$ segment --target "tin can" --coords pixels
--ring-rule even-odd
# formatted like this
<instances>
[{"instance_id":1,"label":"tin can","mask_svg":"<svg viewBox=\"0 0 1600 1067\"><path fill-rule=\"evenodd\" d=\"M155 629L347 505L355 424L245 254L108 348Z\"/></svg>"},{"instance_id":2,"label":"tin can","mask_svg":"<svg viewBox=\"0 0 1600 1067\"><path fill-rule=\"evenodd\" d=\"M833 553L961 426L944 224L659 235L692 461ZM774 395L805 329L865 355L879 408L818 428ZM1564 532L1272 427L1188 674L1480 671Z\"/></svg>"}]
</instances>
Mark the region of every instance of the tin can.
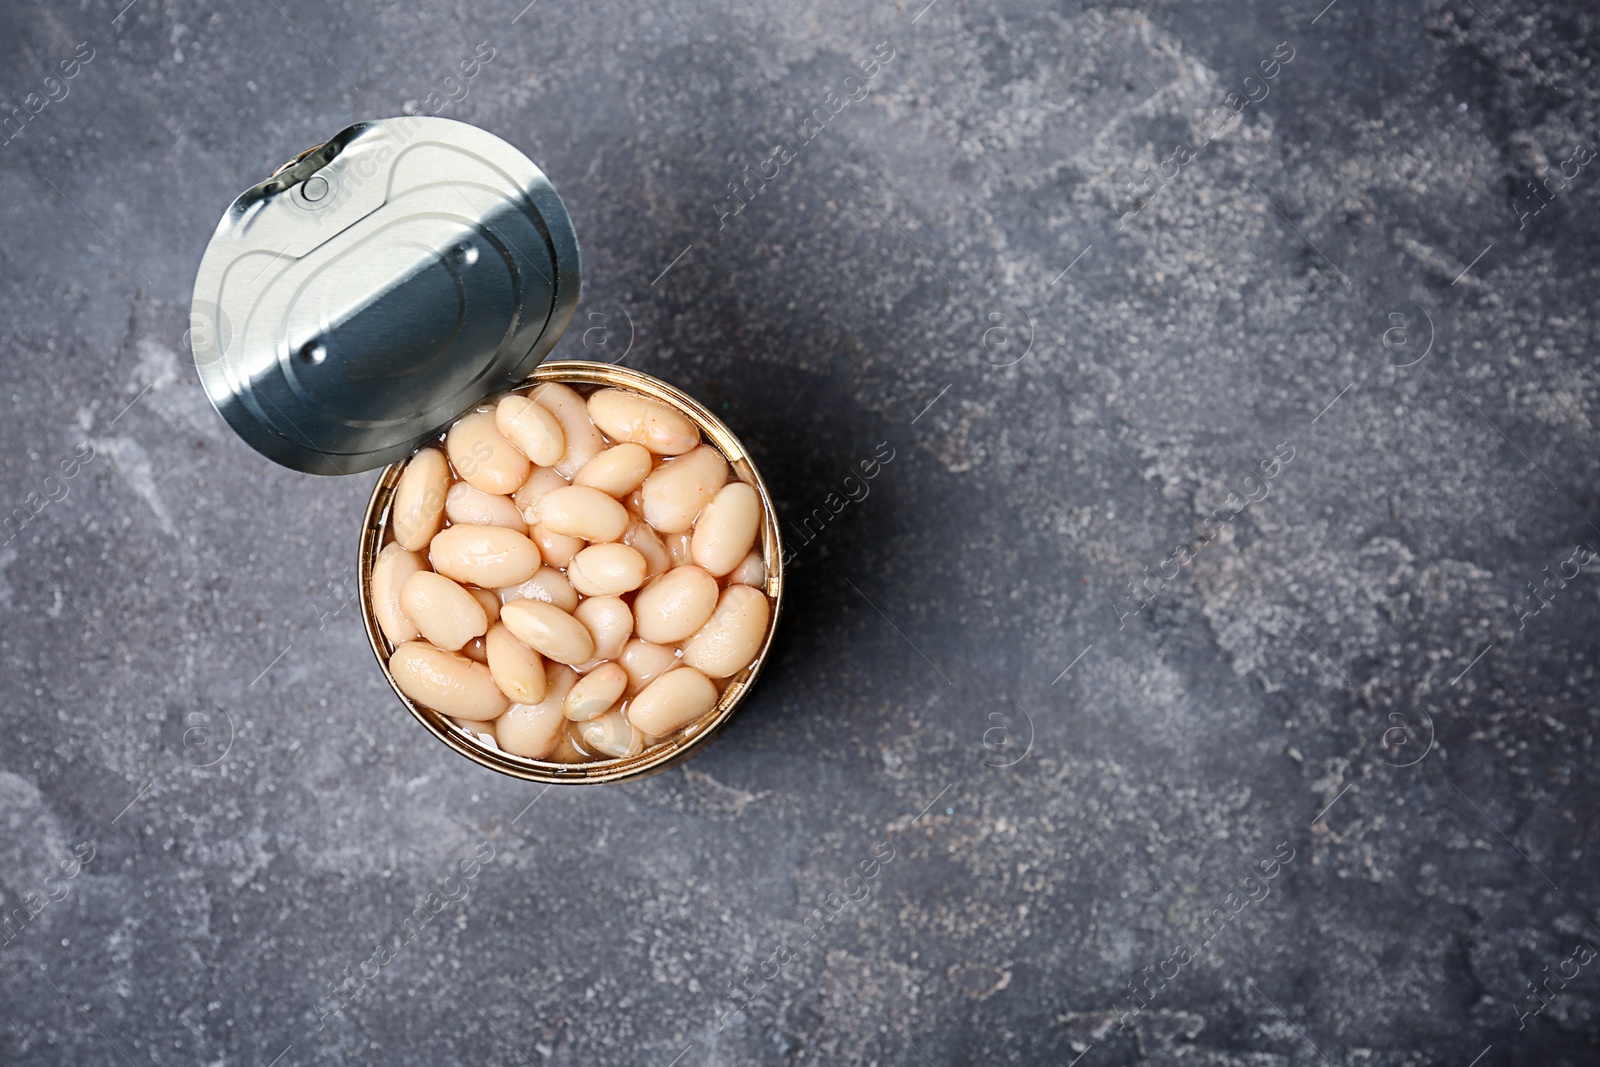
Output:
<instances>
[{"instance_id":1,"label":"tin can","mask_svg":"<svg viewBox=\"0 0 1600 1067\"><path fill-rule=\"evenodd\" d=\"M734 434L708 409L666 382L628 368L584 361L542 362L570 322L577 305L581 273L578 244L566 209L545 175L513 146L477 127L431 116L360 122L292 160L237 198L217 226L197 274L190 319L197 371L213 405L239 436L268 459L309 474L344 475L383 467L359 532L358 572L363 621L373 653L401 703L443 743L481 766L532 782L598 783L635 779L674 765L700 749L729 721L766 661L782 608L783 554L773 501L747 452ZM762 517L756 543L765 564L770 617L755 658L727 681L712 712L632 757L566 764L514 756L402 693L387 665L394 649L378 625L371 594L372 567L384 542L394 490L407 459L488 397L544 382L624 389L667 404L689 419L760 498Z\"/></svg>"}]
</instances>

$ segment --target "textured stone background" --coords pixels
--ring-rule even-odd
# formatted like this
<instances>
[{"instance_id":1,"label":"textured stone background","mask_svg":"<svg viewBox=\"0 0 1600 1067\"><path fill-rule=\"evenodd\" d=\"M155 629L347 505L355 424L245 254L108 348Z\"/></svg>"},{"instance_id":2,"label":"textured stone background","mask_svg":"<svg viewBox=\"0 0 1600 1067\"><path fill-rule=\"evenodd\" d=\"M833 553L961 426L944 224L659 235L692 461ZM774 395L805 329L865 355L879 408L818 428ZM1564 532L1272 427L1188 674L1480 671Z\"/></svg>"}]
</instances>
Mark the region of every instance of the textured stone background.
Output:
<instances>
[{"instance_id":1,"label":"textured stone background","mask_svg":"<svg viewBox=\"0 0 1600 1067\"><path fill-rule=\"evenodd\" d=\"M1600 1035L1600 943L1595 814L1597 566L1533 599L1530 586L1600 537L1593 316L1598 168L1571 163L1537 215L1527 184L1600 144L1596 16L1591 5L1525 0L1235 2L761 3L316 3L17 2L0 7L0 102L9 114L85 41L94 56L0 151L0 310L4 310L0 503L13 519L0 552L0 901L14 925L0 951L0 1058L8 1063L935 1064L1592 1065ZM187 297L205 240L234 194L351 121L421 109L485 40L496 55L442 113L497 131L545 167L571 208L585 252L585 300L559 355L623 360L708 398L753 448L793 530L885 441L893 462L801 549L782 635L764 681L725 736L686 767L632 786L543 791L476 769L420 730L388 694L347 594L370 476L320 480L273 467L236 440L206 404L186 355ZM729 181L767 157L882 41L895 58L747 208L717 228ZM1283 42L1295 52L1260 100L1131 212L1128 183L1142 181ZM1128 593L1273 455L1293 453L1267 490L1135 613ZM1278 848L1294 858L1201 949L1203 922ZM455 897L386 966L364 965L441 884ZM94 856L74 879L51 875L76 846ZM847 881L875 853L892 856L868 882ZM754 999L729 1018L733 981Z\"/></svg>"}]
</instances>

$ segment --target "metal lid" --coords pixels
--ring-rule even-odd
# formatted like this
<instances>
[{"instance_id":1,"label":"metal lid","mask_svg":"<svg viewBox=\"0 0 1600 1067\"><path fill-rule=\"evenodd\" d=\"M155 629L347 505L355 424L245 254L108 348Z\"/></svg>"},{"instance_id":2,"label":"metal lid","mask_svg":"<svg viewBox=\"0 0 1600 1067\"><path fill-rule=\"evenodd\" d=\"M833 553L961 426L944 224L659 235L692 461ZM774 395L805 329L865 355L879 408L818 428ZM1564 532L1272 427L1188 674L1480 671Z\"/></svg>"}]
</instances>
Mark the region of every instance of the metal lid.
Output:
<instances>
[{"instance_id":1,"label":"metal lid","mask_svg":"<svg viewBox=\"0 0 1600 1067\"><path fill-rule=\"evenodd\" d=\"M354 124L239 196L223 216L198 268L191 311L191 337L199 375L211 402L240 437L262 454L287 467L315 474L349 474L400 459L486 396L516 385L551 350L572 317L579 291L580 257L569 215L544 173L508 142L476 127L437 117L406 117Z\"/></svg>"}]
</instances>

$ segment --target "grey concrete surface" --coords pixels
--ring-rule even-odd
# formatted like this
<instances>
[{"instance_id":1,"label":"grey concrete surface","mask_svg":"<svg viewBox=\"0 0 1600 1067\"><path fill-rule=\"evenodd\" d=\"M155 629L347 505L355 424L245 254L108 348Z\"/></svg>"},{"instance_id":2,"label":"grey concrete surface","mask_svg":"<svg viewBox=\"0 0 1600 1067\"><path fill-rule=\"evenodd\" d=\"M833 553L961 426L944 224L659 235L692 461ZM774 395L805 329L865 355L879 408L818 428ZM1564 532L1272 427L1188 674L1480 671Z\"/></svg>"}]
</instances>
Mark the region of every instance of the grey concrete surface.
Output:
<instances>
[{"instance_id":1,"label":"grey concrete surface","mask_svg":"<svg viewBox=\"0 0 1600 1067\"><path fill-rule=\"evenodd\" d=\"M19 1064L730 1064L1581 1065L1600 1049L1595 751L1598 548L1595 322L1600 28L1592 5L1531 0L1043 3L474 3L19 0L1 7L0 303L3 319L0 749L0 1061ZM544 791L476 769L420 730L386 690L350 600L358 523L373 475L324 480L277 469L235 439L207 405L186 354L187 300L200 252L227 201L288 157L353 121L411 110L474 121L521 146L558 184L586 251L584 304L556 355L624 360L708 399L753 448L801 551L769 674L725 735L685 767L636 785ZM863 498L839 507L851 468L883 446L894 454ZM728 187L746 168L777 175L737 214ZM460 90L460 67L485 41L495 53Z\"/></svg>"}]
</instances>

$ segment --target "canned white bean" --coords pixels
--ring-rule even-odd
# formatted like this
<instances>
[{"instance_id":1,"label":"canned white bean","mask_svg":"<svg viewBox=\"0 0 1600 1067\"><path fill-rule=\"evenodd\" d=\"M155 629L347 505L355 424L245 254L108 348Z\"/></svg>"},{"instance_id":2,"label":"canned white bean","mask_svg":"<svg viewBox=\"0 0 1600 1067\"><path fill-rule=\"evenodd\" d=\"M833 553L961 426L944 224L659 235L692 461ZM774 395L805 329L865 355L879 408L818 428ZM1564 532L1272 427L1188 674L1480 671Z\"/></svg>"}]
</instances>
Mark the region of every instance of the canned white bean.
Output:
<instances>
[{"instance_id":1,"label":"canned white bean","mask_svg":"<svg viewBox=\"0 0 1600 1067\"><path fill-rule=\"evenodd\" d=\"M363 546L362 592L370 639L393 684L416 716L455 749L501 772L539 781L612 781L649 773L688 755L726 721L759 669L772 640L781 596L782 557L775 514L758 475L737 440L708 411L666 384L626 368L573 362L544 364L522 388L480 405L442 434L444 449L428 444L384 473L369 506ZM428 491L446 502L431 538L414 536L435 518L419 501ZM495 598L499 619L471 609L467 593ZM487 667L471 661L474 639L485 648Z\"/></svg>"}]
</instances>

